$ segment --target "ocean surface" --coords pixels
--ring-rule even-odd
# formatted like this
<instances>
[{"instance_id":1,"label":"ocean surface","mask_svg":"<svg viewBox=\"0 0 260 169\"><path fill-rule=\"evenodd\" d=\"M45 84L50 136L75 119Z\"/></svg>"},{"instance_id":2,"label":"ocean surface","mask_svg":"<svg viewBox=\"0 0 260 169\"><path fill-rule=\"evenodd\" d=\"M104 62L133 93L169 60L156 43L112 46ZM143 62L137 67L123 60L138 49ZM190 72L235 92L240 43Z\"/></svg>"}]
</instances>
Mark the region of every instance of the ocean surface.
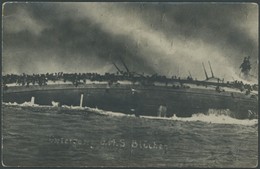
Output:
<instances>
[{"instance_id":1,"label":"ocean surface","mask_svg":"<svg viewBox=\"0 0 260 169\"><path fill-rule=\"evenodd\" d=\"M143 116L137 117L116 112L109 112L96 109L64 106L62 107L33 105L29 103L20 104L9 104L5 103L2 107L2 126L3 142L2 152L3 158L2 163L6 166L120 166L143 167L255 167L258 163L258 123L257 119L245 120L234 119L216 110L210 110L207 115L203 114L197 114L187 118L174 117L170 118L148 117Z\"/></svg>"}]
</instances>

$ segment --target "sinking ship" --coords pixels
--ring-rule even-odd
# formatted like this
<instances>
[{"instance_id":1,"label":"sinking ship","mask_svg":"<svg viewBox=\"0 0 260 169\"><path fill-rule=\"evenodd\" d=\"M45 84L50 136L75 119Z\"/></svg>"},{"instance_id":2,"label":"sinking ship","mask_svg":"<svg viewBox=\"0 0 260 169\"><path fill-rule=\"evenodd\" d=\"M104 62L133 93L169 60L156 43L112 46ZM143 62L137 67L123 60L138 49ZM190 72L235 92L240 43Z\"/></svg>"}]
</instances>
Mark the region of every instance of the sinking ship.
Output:
<instances>
[{"instance_id":1,"label":"sinking ship","mask_svg":"<svg viewBox=\"0 0 260 169\"><path fill-rule=\"evenodd\" d=\"M3 76L3 102L20 103L29 102L33 99L34 104L45 105L54 105L55 102L58 105L79 106L96 108L108 111L119 112L130 114L152 116L159 116L170 117L174 116L183 117L189 117L196 113L207 113L211 110L220 110L235 118L242 119L253 118L257 118L258 114L258 84L251 85L245 84L241 81L223 82L225 81L215 77L209 61L211 76L209 76L205 68L204 63L202 63L206 79L202 81L193 79L191 74L185 79L174 76L170 78L158 75L147 76L130 71L124 61L121 60L126 71L122 71L115 63L113 63L118 72L116 74L112 73L107 73L103 75L95 73L70 74L61 72L52 74L15 75L11 74Z\"/></svg>"}]
</instances>

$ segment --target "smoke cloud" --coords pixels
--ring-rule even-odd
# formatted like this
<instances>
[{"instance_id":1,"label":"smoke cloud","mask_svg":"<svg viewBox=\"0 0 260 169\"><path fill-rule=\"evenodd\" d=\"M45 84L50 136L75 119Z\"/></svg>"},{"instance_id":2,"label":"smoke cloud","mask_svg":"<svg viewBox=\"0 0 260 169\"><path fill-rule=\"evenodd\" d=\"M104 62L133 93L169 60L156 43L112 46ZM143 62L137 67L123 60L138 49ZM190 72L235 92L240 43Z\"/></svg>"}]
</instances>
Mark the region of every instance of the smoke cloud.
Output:
<instances>
[{"instance_id":1,"label":"smoke cloud","mask_svg":"<svg viewBox=\"0 0 260 169\"><path fill-rule=\"evenodd\" d=\"M252 68L251 74L257 74L258 66L258 5L251 3L237 3L233 4L223 3L140 3L97 3L89 2L87 3L8 3L4 4L3 27L3 73L24 73L69 72L94 72L103 73L116 71L112 63L115 62L120 68L124 69L120 60L120 56L125 61L131 71L150 74L158 73L168 76L176 75L186 77L190 71L193 77L199 79L205 78L201 62L204 62L209 73L208 61L210 61L215 75L226 80L239 79L239 67L244 57L251 56Z\"/></svg>"}]
</instances>

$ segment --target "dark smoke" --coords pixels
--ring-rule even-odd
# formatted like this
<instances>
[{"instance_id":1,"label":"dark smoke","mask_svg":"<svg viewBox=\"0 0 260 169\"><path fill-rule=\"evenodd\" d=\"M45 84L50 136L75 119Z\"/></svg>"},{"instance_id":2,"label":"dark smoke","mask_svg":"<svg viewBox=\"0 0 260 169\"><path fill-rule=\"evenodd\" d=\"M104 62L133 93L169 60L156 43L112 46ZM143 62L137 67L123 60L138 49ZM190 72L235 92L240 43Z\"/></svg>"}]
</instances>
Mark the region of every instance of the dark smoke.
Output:
<instances>
[{"instance_id":1,"label":"dark smoke","mask_svg":"<svg viewBox=\"0 0 260 169\"><path fill-rule=\"evenodd\" d=\"M254 64L258 58L258 9L256 4L211 4L207 3L201 4L154 3L7 3L4 7L3 23L4 27L3 40L3 73L40 73L61 71L66 72L115 72L112 62L116 63L123 69L119 58L122 57L132 71L144 72L149 74L158 73L170 76L176 74L186 76L190 70L193 75L199 78L204 78L201 63L210 60L213 68L218 76L227 78L236 77L239 72L239 65L245 56L250 55Z\"/></svg>"}]
</instances>

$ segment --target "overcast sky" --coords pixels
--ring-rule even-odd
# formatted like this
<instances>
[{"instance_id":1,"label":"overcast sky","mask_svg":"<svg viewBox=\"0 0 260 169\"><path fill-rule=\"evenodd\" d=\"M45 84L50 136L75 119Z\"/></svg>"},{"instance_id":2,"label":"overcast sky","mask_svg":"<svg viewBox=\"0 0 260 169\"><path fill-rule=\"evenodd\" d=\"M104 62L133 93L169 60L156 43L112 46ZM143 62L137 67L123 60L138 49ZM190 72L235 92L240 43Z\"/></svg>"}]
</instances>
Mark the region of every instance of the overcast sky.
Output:
<instances>
[{"instance_id":1,"label":"overcast sky","mask_svg":"<svg viewBox=\"0 0 260 169\"><path fill-rule=\"evenodd\" d=\"M205 78L201 62L205 62L206 68L210 74L207 62L210 61L215 75L228 80L232 78L238 79L239 67L244 57L250 55L253 67L252 72L257 71L258 49L258 5L251 3L230 4L198 3L194 4L188 3L117 3L113 2L107 3L96 3L89 2L85 3L5 3L3 11L3 74L10 73L22 73L71 72L94 72L103 73L116 71L112 63L115 62L123 70L119 57L123 58L131 71L150 74L156 73L168 76L177 75L187 77L189 70L194 78L203 79Z\"/></svg>"}]
</instances>

